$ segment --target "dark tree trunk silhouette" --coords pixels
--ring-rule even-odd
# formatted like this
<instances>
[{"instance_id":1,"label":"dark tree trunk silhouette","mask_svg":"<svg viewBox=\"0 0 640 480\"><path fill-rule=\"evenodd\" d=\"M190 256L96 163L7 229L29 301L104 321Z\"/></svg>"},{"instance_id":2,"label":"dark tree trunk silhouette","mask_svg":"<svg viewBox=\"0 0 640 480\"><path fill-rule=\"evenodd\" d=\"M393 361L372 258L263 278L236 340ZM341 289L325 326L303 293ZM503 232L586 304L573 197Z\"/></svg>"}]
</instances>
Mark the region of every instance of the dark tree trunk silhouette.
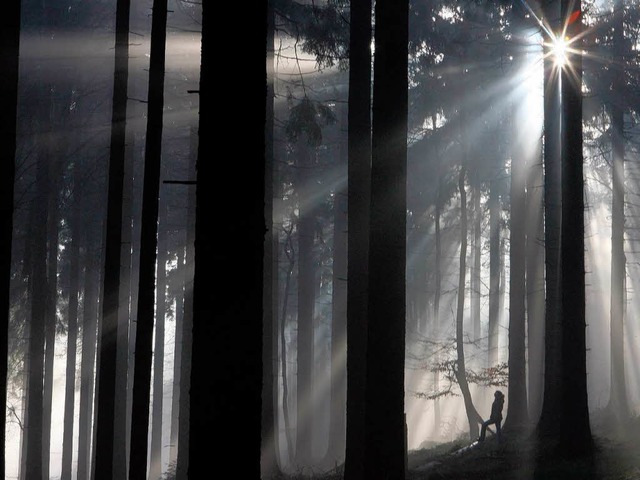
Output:
<instances>
[{"instance_id":1,"label":"dark tree trunk silhouette","mask_svg":"<svg viewBox=\"0 0 640 480\"><path fill-rule=\"evenodd\" d=\"M16 141L16 127L19 63L21 1L13 0L4 5L2 18L0 22L0 68L3 73L0 77L0 123L0 143L3 147L0 151L0 348L0 412L6 412L8 339L9 318L13 220ZM5 434L6 414L0 421L0 445L5 445ZM5 478L5 450L0 451L0 478Z\"/></svg>"},{"instance_id":2,"label":"dark tree trunk silhouette","mask_svg":"<svg viewBox=\"0 0 640 480\"><path fill-rule=\"evenodd\" d=\"M152 18L148 97L147 131L146 135L142 209L138 300L135 350L130 463L129 478L133 480L147 480L147 449L149 426L149 409L152 360L156 273L159 196L163 124L165 60L167 15L167 0L154 0ZM156 323L160 324L160 315Z\"/></svg>"},{"instance_id":3,"label":"dark tree trunk silhouette","mask_svg":"<svg viewBox=\"0 0 640 480\"><path fill-rule=\"evenodd\" d=\"M179 245L176 251L176 269L169 287L175 300L175 325L173 375L171 399L170 429L169 442L169 456L168 461L169 465L177 463L179 420L179 413L182 351L184 328L184 302L185 282L186 274L184 260L185 253L183 248Z\"/></svg>"},{"instance_id":4,"label":"dark tree trunk silhouette","mask_svg":"<svg viewBox=\"0 0 640 480\"><path fill-rule=\"evenodd\" d=\"M614 60L612 64L613 74L613 99L610 106L612 143L612 181L611 288L610 320L611 374L609 409L620 425L624 425L630 414L627 397L624 359L625 355L624 339L625 305L624 292L626 285L626 260L624 250L624 221L625 172L624 159L625 154L624 137L624 110L626 87L624 64L624 6L622 1L616 1L613 23L613 38Z\"/></svg>"},{"instance_id":5,"label":"dark tree trunk silhouette","mask_svg":"<svg viewBox=\"0 0 640 480\"><path fill-rule=\"evenodd\" d=\"M176 472L176 480L187 480L189 449L189 423L191 359L192 352L191 347L192 343L193 309L193 277L194 255L195 217L196 191L195 187L191 187L187 195L187 210L186 243L184 265L185 270L184 281L184 312L182 320L182 343L180 365L180 392L178 434L178 446ZM195 173L198 143L197 129L192 125L190 140L190 172Z\"/></svg>"},{"instance_id":6,"label":"dark tree trunk silhouette","mask_svg":"<svg viewBox=\"0 0 640 480\"><path fill-rule=\"evenodd\" d=\"M166 265L168 253L167 238L167 207L165 198L162 198L162 205L159 206L157 244L157 257L155 330L153 356L153 392L151 418L151 434L149 478L153 480L160 480L162 473L162 451L163 447L162 440L162 419L164 388L164 357L166 302Z\"/></svg>"},{"instance_id":7,"label":"dark tree trunk silhouette","mask_svg":"<svg viewBox=\"0 0 640 480\"><path fill-rule=\"evenodd\" d=\"M116 364L118 333L118 318L120 275L120 264L122 229L122 209L127 101L130 0L118 0L116 14L115 54L111 131L105 249L103 294L97 381L96 434L95 480L112 480L113 472L115 396L116 390Z\"/></svg>"},{"instance_id":8,"label":"dark tree trunk silhouette","mask_svg":"<svg viewBox=\"0 0 640 480\"><path fill-rule=\"evenodd\" d=\"M32 301L31 309L29 351L29 367L27 385L28 392L27 403L28 416L27 429L27 445L25 471L25 479L44 479L43 425L44 421L44 376L46 324L48 296L47 257L47 236L49 196L51 192L50 185L49 151L51 144L51 128L50 107L51 101L50 86L43 88L46 93L39 99L38 116L42 133L37 148L35 195L32 215L32 268L30 282L30 297L38 301Z\"/></svg>"},{"instance_id":9,"label":"dark tree trunk silhouette","mask_svg":"<svg viewBox=\"0 0 640 480\"><path fill-rule=\"evenodd\" d=\"M200 88L200 138L197 171L197 190L195 256L193 339L190 404L189 470L191 479L211 470L212 464L241 464L244 478L260 478L263 297L265 152L264 139L266 92L266 22L259 28L251 29L243 39L243 47L256 52L250 58L239 56L228 59L228 67L251 84L244 97L253 110L249 122L243 109L232 109L222 129L215 121L218 117L218 89L214 86L220 70L217 52L226 32L214 36L215 21L222 15L231 14L231 7L202 3L202 54ZM234 137L240 124L247 139L243 154L248 161L217 162L211 160L219 156L218 135ZM213 188L221 180L244 185L245 190L234 198L234 207L230 208L227 189ZM265 1L255 14L260 18L266 19L267 6ZM219 278L225 278L215 289L218 302L212 304L211 293ZM232 251L244 252L241 256L229 255ZM224 225L224 235L218 230Z\"/></svg>"},{"instance_id":10,"label":"dark tree trunk silhouette","mask_svg":"<svg viewBox=\"0 0 640 480\"><path fill-rule=\"evenodd\" d=\"M269 478L279 473L278 456L278 432L276 420L277 406L278 341L277 316L277 278L278 274L277 261L277 235L274 231L273 211L274 193L274 168L275 164L274 149L275 53L274 49L275 25L274 0L267 0L267 86L265 136L265 221L267 228L264 249L264 279L263 284L264 304L263 325L264 339L263 344L262 449L261 470L264 477Z\"/></svg>"},{"instance_id":11,"label":"dark tree trunk silhouette","mask_svg":"<svg viewBox=\"0 0 640 480\"><path fill-rule=\"evenodd\" d=\"M350 27L348 110L348 177L347 260L348 279L347 284L347 402L345 462L345 480L364 480L364 446L367 316L368 261L371 155L371 52L370 47L372 35L371 0L355 0L351 4Z\"/></svg>"},{"instance_id":12,"label":"dark tree trunk silhouette","mask_svg":"<svg viewBox=\"0 0 640 480\"><path fill-rule=\"evenodd\" d=\"M408 1L378 0L375 5L376 24L372 124L371 217L369 243L369 266L368 327L367 344L364 472L367 479L405 479L406 441L404 406L404 383L406 308L406 184L408 89Z\"/></svg>"},{"instance_id":13,"label":"dark tree trunk silhouette","mask_svg":"<svg viewBox=\"0 0 640 480\"><path fill-rule=\"evenodd\" d=\"M114 478L126 478L128 470L128 454L130 434L130 406L128 386L130 377L129 370L129 348L132 307L132 255L134 203L134 153L135 135L132 128L128 128L126 134L126 143L123 184L123 204L121 258L120 296L118 312L118 333L116 359L116 376L114 414Z\"/></svg>"},{"instance_id":14,"label":"dark tree trunk silhouette","mask_svg":"<svg viewBox=\"0 0 640 480\"><path fill-rule=\"evenodd\" d=\"M567 63L571 68L563 68L561 72L562 142L562 205L561 228L561 254L562 374L561 421L560 439L569 457L591 453L593 446L589 418L587 387L586 356L585 281L584 248L584 195L582 121L582 54L569 51L567 55ZM574 12L580 12L578 18L568 25L566 34L572 42L572 48L580 50L582 41L578 36L582 34L582 16L580 0L561 0L561 18L569 19Z\"/></svg>"},{"instance_id":15,"label":"dark tree trunk silhouette","mask_svg":"<svg viewBox=\"0 0 640 480\"><path fill-rule=\"evenodd\" d=\"M555 66L551 45L544 43L544 77L543 81L544 95L544 211L545 279L545 295L544 376L544 391L542 409L537 428L539 436L557 440L559 433L560 423L561 367L560 345L561 341L560 314L560 239L561 217L561 187L560 132L561 124L560 120L559 73ZM555 33L559 23L559 1L550 1L543 12Z\"/></svg>"}]
</instances>

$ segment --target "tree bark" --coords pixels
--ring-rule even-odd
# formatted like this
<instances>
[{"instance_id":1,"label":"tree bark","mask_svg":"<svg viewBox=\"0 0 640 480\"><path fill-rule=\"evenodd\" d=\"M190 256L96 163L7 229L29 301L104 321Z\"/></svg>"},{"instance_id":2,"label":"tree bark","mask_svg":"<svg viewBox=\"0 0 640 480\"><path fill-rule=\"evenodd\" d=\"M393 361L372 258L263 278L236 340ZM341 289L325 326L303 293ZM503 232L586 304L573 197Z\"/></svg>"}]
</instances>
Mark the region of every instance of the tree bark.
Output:
<instances>
[{"instance_id":1,"label":"tree bark","mask_svg":"<svg viewBox=\"0 0 640 480\"><path fill-rule=\"evenodd\" d=\"M366 479L405 479L406 442L404 406L404 385L406 306L406 199L408 88L408 23L409 1L378 0L375 5L376 26L372 122L371 215L369 243L369 264L368 329L366 354L365 461L364 470Z\"/></svg>"},{"instance_id":2,"label":"tree bark","mask_svg":"<svg viewBox=\"0 0 640 480\"><path fill-rule=\"evenodd\" d=\"M265 152L264 138L266 93L266 21L261 28L251 29L243 39L243 46L255 53L249 58L243 55L228 59L228 67L251 84L244 99L256 109L248 123L244 109L231 109L222 127L217 123L219 100L215 80L219 75L219 60L216 53L227 34L223 32L214 37L214 21L232 14L234 7L202 3L202 54L200 88L200 134L197 187L192 369L191 373L189 465L190 478L211 470L213 464L241 464L244 478L260 478L263 298ZM243 134L252 139L243 150L247 161L211 162L220 153L216 138L235 136L239 124L243 124ZM221 180L244 185L245 190L234 198L234 208L230 208L227 189L216 188ZM267 5L265 1L255 14L260 18L266 19ZM211 303L211 291L216 291L217 302ZM241 256L229 255L234 251L244 252ZM222 224L225 228L224 235L218 230ZM225 281L213 288L219 278Z\"/></svg>"},{"instance_id":3,"label":"tree bark","mask_svg":"<svg viewBox=\"0 0 640 480\"><path fill-rule=\"evenodd\" d=\"M117 0L113 95L107 209L102 312L102 321L100 329L100 346L98 361L97 388L95 480L113 480L115 394L116 390L116 364L118 333L119 328L118 319L120 276L120 262L122 231L122 209L127 103L129 27L130 0Z\"/></svg>"},{"instance_id":4,"label":"tree bark","mask_svg":"<svg viewBox=\"0 0 640 480\"><path fill-rule=\"evenodd\" d=\"M364 480L365 398L366 366L368 262L371 155L371 52L370 47L372 35L371 0L355 0L351 3L350 28L348 111L348 168L347 189L348 193L347 244L348 279L347 284L347 401L345 463L344 480Z\"/></svg>"},{"instance_id":5,"label":"tree bark","mask_svg":"<svg viewBox=\"0 0 640 480\"><path fill-rule=\"evenodd\" d=\"M561 70L562 140L562 208L561 231L561 273L562 357L561 444L566 446L566 456L573 457L592 453L593 445L589 420L586 362L585 276L584 255L584 194L582 124L582 54L568 51L566 64L572 66ZM581 1L561 0L561 18L569 19L574 12L580 12L578 19L568 25L566 34L572 42L572 48L580 50L582 27Z\"/></svg>"},{"instance_id":6,"label":"tree bark","mask_svg":"<svg viewBox=\"0 0 640 480\"><path fill-rule=\"evenodd\" d=\"M14 198L17 102L18 92L20 34L21 1L15 0L5 3L0 21L0 68L3 73L0 77L0 123L3 127L0 131L0 144L4 146L0 151L0 412L6 412L9 311L11 302L10 291ZM0 478L5 478L6 465L4 447L0 452ZM0 445L5 445L5 435L6 415L0 419Z\"/></svg>"}]
</instances>

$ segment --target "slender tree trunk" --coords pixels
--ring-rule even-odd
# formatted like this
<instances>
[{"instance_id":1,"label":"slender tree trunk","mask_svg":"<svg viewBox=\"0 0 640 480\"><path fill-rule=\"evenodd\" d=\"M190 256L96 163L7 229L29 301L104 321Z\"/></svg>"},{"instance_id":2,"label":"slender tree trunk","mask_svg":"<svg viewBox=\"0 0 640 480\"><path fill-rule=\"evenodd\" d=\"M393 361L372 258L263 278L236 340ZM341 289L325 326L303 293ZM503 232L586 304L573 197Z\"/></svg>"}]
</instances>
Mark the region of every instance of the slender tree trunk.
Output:
<instances>
[{"instance_id":1,"label":"slender tree trunk","mask_svg":"<svg viewBox=\"0 0 640 480\"><path fill-rule=\"evenodd\" d=\"M544 287L544 229L543 182L544 177L542 161L542 141L541 136L535 143L535 154L528 168L526 200L527 204L526 245L526 291L527 333L529 416L534 423L538 421L542 407L544 378L544 305L545 300Z\"/></svg>"},{"instance_id":2,"label":"slender tree trunk","mask_svg":"<svg viewBox=\"0 0 640 480\"><path fill-rule=\"evenodd\" d=\"M526 375L526 320L525 315L526 285L525 281L526 269L526 171L527 147L524 136L514 130L511 158L510 193L510 241L509 258L510 262L509 285L508 382L509 409L505 422L505 429L519 430L527 426L528 419ZM525 115L521 108L514 107L512 117L514 129L523 128Z\"/></svg>"},{"instance_id":3,"label":"slender tree trunk","mask_svg":"<svg viewBox=\"0 0 640 480\"><path fill-rule=\"evenodd\" d=\"M163 465L162 452L163 448L162 437L162 419L164 388L163 390L164 376L164 354L165 332L166 302L166 277L167 245L167 208L165 200L159 210L157 245L157 263L155 331L154 339L155 343L153 355L153 394L151 420L150 468L149 475L149 480L161 480Z\"/></svg>"},{"instance_id":4,"label":"slender tree trunk","mask_svg":"<svg viewBox=\"0 0 640 480\"><path fill-rule=\"evenodd\" d=\"M178 435L177 441L178 445L176 475L176 480L187 480L189 449L189 422L191 359L191 355L193 316L193 280L196 194L195 188L191 188L187 195L187 211L186 242L184 266L185 270L184 281L184 312L182 320L182 342L180 366L180 391ZM196 167L198 137L196 128L192 126L191 130L190 155L190 172L195 173Z\"/></svg>"},{"instance_id":5,"label":"slender tree trunk","mask_svg":"<svg viewBox=\"0 0 640 480\"><path fill-rule=\"evenodd\" d=\"M474 213L474 250L473 255L474 265L472 270L473 274L472 279L471 299L472 303L472 319L473 339L477 341L481 336L481 266L482 244L482 239L481 235L482 231L481 190L480 185L476 185L474 189L473 207Z\"/></svg>"},{"instance_id":6,"label":"slender tree trunk","mask_svg":"<svg viewBox=\"0 0 640 480\"><path fill-rule=\"evenodd\" d=\"M264 478L271 478L279 473L277 449L278 449L278 432L276 423L277 401L277 374L278 370L277 357L277 284L275 280L278 274L277 265L274 261L277 256L277 243L273 244L278 235L274 231L273 209L274 193L274 167L275 163L274 150L274 105L275 93L274 89L275 73L274 37L275 33L275 12L273 0L267 0L267 88L265 134L265 220L267 228L264 249L264 275L263 288L264 300L263 328L264 336L263 345L262 442L261 472Z\"/></svg>"},{"instance_id":7,"label":"slender tree trunk","mask_svg":"<svg viewBox=\"0 0 640 480\"><path fill-rule=\"evenodd\" d=\"M114 441L114 419L115 409L117 345L119 333L118 317L120 278L120 263L122 232L122 212L127 102L129 28L130 0L117 0L114 77L111 130L106 228L102 314L98 363L97 386L95 480L113 480Z\"/></svg>"},{"instance_id":8,"label":"slender tree trunk","mask_svg":"<svg viewBox=\"0 0 640 480\"><path fill-rule=\"evenodd\" d=\"M64 426L62 450L62 457L61 480L72 480L72 472L73 442L75 395L76 363L76 350L78 330L78 305L80 264L79 260L80 254L81 214L81 192L79 167L76 163L74 170L73 202L71 224L71 240L70 249L68 318L67 350L66 357L65 391L64 410Z\"/></svg>"},{"instance_id":9,"label":"slender tree trunk","mask_svg":"<svg viewBox=\"0 0 640 480\"><path fill-rule=\"evenodd\" d=\"M135 135L130 127L126 133L126 142L123 184L123 206L121 260L120 295L118 314L118 335L116 353L116 391L114 409L115 415L114 422L114 478L125 479L127 474L130 424L130 414L128 398L129 366L129 339L131 311L132 276L133 208L134 147Z\"/></svg>"},{"instance_id":10,"label":"slender tree trunk","mask_svg":"<svg viewBox=\"0 0 640 480\"><path fill-rule=\"evenodd\" d=\"M13 222L16 138L16 128L19 64L21 1L13 0L3 5L3 14L0 21L0 68L3 73L0 77L0 123L0 143L3 147L0 151L0 412L6 412L9 311L11 301L10 294L11 261ZM4 447L0 452L0 478L5 478L6 465ZM5 436L6 414L0 420L0 445L5 445Z\"/></svg>"},{"instance_id":11,"label":"slender tree trunk","mask_svg":"<svg viewBox=\"0 0 640 480\"><path fill-rule=\"evenodd\" d=\"M78 479L90 479L91 463L90 455L93 435L92 434L94 395L94 373L96 357L97 324L98 316L98 275L96 271L99 267L94 257L98 254L95 243L86 241L87 249L85 253L85 281L83 299L83 325L82 329L81 382L79 412L78 457Z\"/></svg>"},{"instance_id":12,"label":"slender tree trunk","mask_svg":"<svg viewBox=\"0 0 640 480\"><path fill-rule=\"evenodd\" d=\"M369 243L369 267L368 328L366 356L366 389L364 470L366 479L405 479L406 441L404 403L404 380L406 313L406 199L408 88L408 23L409 1L378 0L375 5L376 30L372 120L371 216Z\"/></svg>"},{"instance_id":13,"label":"slender tree trunk","mask_svg":"<svg viewBox=\"0 0 640 480\"><path fill-rule=\"evenodd\" d=\"M334 251L332 280L333 284L332 291L331 364L331 413L328 456L331 463L336 465L341 462L344 457L345 436L346 372L345 366L346 352L346 334L347 324L346 320L347 296L347 193L346 187L338 190L334 197L334 220L333 251ZM347 151L346 145L341 144L341 162L346 168ZM346 107L343 117L343 121L346 121Z\"/></svg>"},{"instance_id":14,"label":"slender tree trunk","mask_svg":"<svg viewBox=\"0 0 640 480\"><path fill-rule=\"evenodd\" d=\"M194 478L218 464L241 464L244 478L260 478L263 305L263 272L265 221L264 216L265 157L264 140L266 94L266 21L259 29L250 29L242 47L252 45L256 53L229 59L229 68L251 83L245 98L255 111L247 124L244 109L231 109L221 131L215 120L219 115L218 89L213 85L219 74L219 60L216 53L226 32L214 36L214 21L232 13L237 6L222 6L202 3L202 54L200 88L200 137L198 161L194 294L193 359L191 376L189 476ZM218 135L233 137L239 124L243 124L243 131L251 140L245 147L247 162L215 162L210 160L219 156ZM234 208L222 208L229 200L227 191L215 187L221 178L230 183L242 182L246 190L234 198ZM211 290L220 277L226 279L215 288L222 305L211 305ZM255 14L265 20L268 5L264 2ZM243 256L229 255L230 251L242 251ZM220 234L218 225L225 225L225 235Z\"/></svg>"},{"instance_id":15,"label":"slender tree trunk","mask_svg":"<svg viewBox=\"0 0 640 480\"><path fill-rule=\"evenodd\" d=\"M581 53L574 54L570 50L567 55L567 63L572 69L564 68L561 73L562 137L562 209L561 232L561 266L562 358L561 443L566 446L566 454L570 457L591 453L593 448L589 418L587 386L586 357L585 278L584 253L584 194L582 124L582 62ZM580 12L579 17L567 27L567 35L573 42L573 48L580 49L581 40L577 36L582 34L582 17L580 1L562 0L561 8L562 18L569 19L574 12Z\"/></svg>"},{"instance_id":16,"label":"slender tree trunk","mask_svg":"<svg viewBox=\"0 0 640 480\"><path fill-rule=\"evenodd\" d=\"M285 333L286 327L286 320L288 316L288 302L291 286L291 281L295 264L295 257L291 232L288 230L285 245L285 253L289 261L285 281L283 296L283 303L282 312L280 320L280 343L281 371L283 387L282 388L282 405L288 456L289 456L289 463L293 462L295 455L294 441L292 437L292 430L289 413L289 406L288 373L287 346Z\"/></svg>"},{"instance_id":17,"label":"slender tree trunk","mask_svg":"<svg viewBox=\"0 0 640 480\"><path fill-rule=\"evenodd\" d=\"M467 239L468 222L467 215L465 180L467 168L463 166L460 171L458 184L460 195L461 214L460 225L461 232L460 237L461 241L459 261L459 273L457 303L456 314L456 347L457 359L454 373L462 394L469 425L469 434L471 439L477 438L479 434L478 425L483 421L474 406L469 387L466 374L466 365L464 349L464 337L463 326L465 295L466 273Z\"/></svg>"},{"instance_id":18,"label":"slender tree trunk","mask_svg":"<svg viewBox=\"0 0 640 480\"><path fill-rule=\"evenodd\" d=\"M612 147L612 212L611 293L610 318L611 375L609 408L621 426L626 424L630 415L626 388L624 334L624 293L626 282L626 262L624 250L624 218L625 174L624 157L625 153L624 140L624 119L625 79L623 49L624 51L624 8L623 1L619 0L616 4L614 14L613 37L614 46L613 79L613 93L615 97L610 107L611 113Z\"/></svg>"},{"instance_id":19,"label":"slender tree trunk","mask_svg":"<svg viewBox=\"0 0 640 480\"><path fill-rule=\"evenodd\" d=\"M561 185L560 134L561 124L560 120L559 73L555 67L551 46L545 43L544 51L544 208L545 282L545 323L544 350L544 393L541 413L537 428L539 437L558 440L560 421L561 372L562 364L560 349L562 332L560 326L560 258L561 198ZM555 33L559 24L559 1L552 1L547 4L544 14Z\"/></svg>"},{"instance_id":20,"label":"slender tree trunk","mask_svg":"<svg viewBox=\"0 0 640 480\"><path fill-rule=\"evenodd\" d=\"M44 373L43 420L42 440L43 444L43 475L45 479L50 477L51 424L53 396L53 382L57 312L57 283L59 218L57 193L59 180L58 167L60 160L58 151L51 145L49 164L49 179L50 187L47 210L47 290L45 298L46 305L45 324L45 350Z\"/></svg>"},{"instance_id":21,"label":"slender tree trunk","mask_svg":"<svg viewBox=\"0 0 640 480\"><path fill-rule=\"evenodd\" d=\"M499 335L500 301L500 274L501 270L500 253L500 200L498 188L499 179L495 178L498 174L497 169L490 183L489 201L490 247L489 257L490 263L489 308L488 343L488 363L489 367L495 366L498 361Z\"/></svg>"},{"instance_id":22,"label":"slender tree trunk","mask_svg":"<svg viewBox=\"0 0 640 480\"><path fill-rule=\"evenodd\" d=\"M309 173L314 163L315 148L309 145L305 145L299 150L298 181L297 185L299 214L298 219L298 313L297 320L298 324L297 333L297 391L296 448L296 462L301 466L307 465L312 461L313 417L310 413L313 398L314 330L315 280L316 274L314 263L315 209L312 203L314 196L311 189L312 181ZM301 139L300 144L306 143L307 139Z\"/></svg>"},{"instance_id":23,"label":"slender tree trunk","mask_svg":"<svg viewBox=\"0 0 640 480\"><path fill-rule=\"evenodd\" d=\"M175 330L174 351L173 374L171 401L170 427L169 444L169 453L168 464L176 467L178 447L179 415L181 372L182 349L184 328L184 291L186 275L184 261L184 250L178 241L178 247L176 251L176 271L170 286L175 302Z\"/></svg>"},{"instance_id":24,"label":"slender tree trunk","mask_svg":"<svg viewBox=\"0 0 640 480\"><path fill-rule=\"evenodd\" d=\"M161 156L163 121L166 28L167 22L167 0L154 0L152 21L148 99L147 130L145 152L139 280L139 289L137 319L132 412L131 453L129 477L132 480L147 480L147 448L149 425L149 407L152 359L152 344L155 300L156 260L157 237L158 229L159 187L161 167ZM161 317L159 314L157 325Z\"/></svg>"},{"instance_id":25,"label":"slender tree trunk","mask_svg":"<svg viewBox=\"0 0 640 480\"><path fill-rule=\"evenodd\" d=\"M435 237L435 272L433 314L433 329L435 340L440 341L440 321L439 317L440 309L441 285L442 281L441 267L442 249L441 241L442 181L442 161L438 142L435 140L434 150L437 157L438 171L437 186L434 209ZM440 409L440 401L436 398L434 401L434 421L436 436L440 433L441 420ZM434 368L434 390L438 391L439 387L440 375L438 370ZM433 128L435 132L437 122L437 117L433 114L432 119ZM441 360L437 352L434 360L434 364L438 364Z\"/></svg>"},{"instance_id":26,"label":"slender tree trunk","mask_svg":"<svg viewBox=\"0 0 640 480\"><path fill-rule=\"evenodd\" d=\"M367 337L368 260L371 157L371 52L370 47L372 35L371 0L355 0L351 3L350 24L350 43L348 105L348 170L347 189L348 193L347 246L348 253L347 310L347 413L346 419L345 480L364 480L366 351Z\"/></svg>"}]
</instances>

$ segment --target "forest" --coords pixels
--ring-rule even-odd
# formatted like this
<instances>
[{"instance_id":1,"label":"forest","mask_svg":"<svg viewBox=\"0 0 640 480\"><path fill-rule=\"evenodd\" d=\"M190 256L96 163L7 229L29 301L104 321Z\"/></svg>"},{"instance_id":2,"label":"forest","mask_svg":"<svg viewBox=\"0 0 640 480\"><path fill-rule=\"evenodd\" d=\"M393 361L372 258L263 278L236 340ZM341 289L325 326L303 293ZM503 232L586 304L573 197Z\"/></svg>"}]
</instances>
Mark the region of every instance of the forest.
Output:
<instances>
[{"instance_id":1,"label":"forest","mask_svg":"<svg viewBox=\"0 0 640 480\"><path fill-rule=\"evenodd\" d=\"M0 320L0 409L4 409L0 478L22 480L205 480L223 478L284 480L569 479L640 479L640 376L639 365L640 255L640 2L633 0L268 0L246 16L230 2L191 0L8 0L0 20Z\"/></svg>"}]
</instances>

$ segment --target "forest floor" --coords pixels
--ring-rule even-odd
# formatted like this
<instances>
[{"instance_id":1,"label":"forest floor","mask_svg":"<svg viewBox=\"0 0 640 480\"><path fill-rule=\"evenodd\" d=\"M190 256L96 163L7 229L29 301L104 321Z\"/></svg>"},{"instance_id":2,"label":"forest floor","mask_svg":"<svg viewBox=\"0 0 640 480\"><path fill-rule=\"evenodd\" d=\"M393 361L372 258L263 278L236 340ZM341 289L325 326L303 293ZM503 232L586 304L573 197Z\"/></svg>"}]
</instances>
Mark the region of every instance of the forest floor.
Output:
<instances>
[{"instance_id":1,"label":"forest floor","mask_svg":"<svg viewBox=\"0 0 640 480\"><path fill-rule=\"evenodd\" d=\"M636 418L627 425L634 433L622 439L616 439L596 425L592 425L595 446L593 455L587 458L568 460L562 458L561 449L544 446L544 456L539 453L539 447L532 442L516 438L505 433L503 443L498 443L495 437L489 436L484 443L459 452L472 443L467 438L447 443L428 445L423 448L409 452L406 480L622 480L640 480L640 419ZM323 474L305 475L283 475L273 480L342 480L343 476L342 468L338 466L335 470Z\"/></svg>"}]
</instances>

